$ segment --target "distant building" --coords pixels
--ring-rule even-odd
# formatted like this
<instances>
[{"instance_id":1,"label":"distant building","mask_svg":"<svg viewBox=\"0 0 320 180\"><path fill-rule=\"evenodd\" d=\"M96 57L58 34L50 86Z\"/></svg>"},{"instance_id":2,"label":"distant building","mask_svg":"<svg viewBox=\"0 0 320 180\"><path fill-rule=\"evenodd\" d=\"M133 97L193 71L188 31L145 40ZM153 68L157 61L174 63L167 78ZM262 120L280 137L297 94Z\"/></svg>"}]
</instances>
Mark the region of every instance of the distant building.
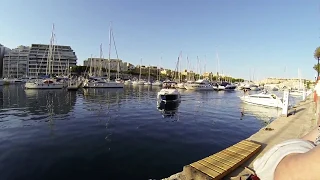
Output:
<instances>
[{"instance_id":1,"label":"distant building","mask_svg":"<svg viewBox=\"0 0 320 180\"><path fill-rule=\"evenodd\" d=\"M20 46L14 49L9 53L6 54L3 61L3 77L11 77L36 76L40 76L44 75L49 74L47 64L48 57L49 53L49 45L41 44L33 44L30 46ZM53 62L51 67L53 75L61 75L66 74L68 67L76 66L77 58L74 52L70 46L54 45L52 48L52 57L48 58Z\"/></svg>"},{"instance_id":2,"label":"distant building","mask_svg":"<svg viewBox=\"0 0 320 180\"><path fill-rule=\"evenodd\" d=\"M98 72L99 70L97 69L101 67L106 69L107 71L109 67L109 61L108 59L96 58L89 58L83 62L84 66L91 67L93 68L93 71L96 71L94 70L95 68ZM123 61L119 59L110 59L110 70L115 71L116 71L119 69L120 72L123 72L128 71L129 68L132 68L131 64Z\"/></svg>"},{"instance_id":3,"label":"distant building","mask_svg":"<svg viewBox=\"0 0 320 180\"><path fill-rule=\"evenodd\" d=\"M12 78L17 78L25 76L27 76L28 70L28 60L30 49L30 47L28 46L18 46L17 48L13 49L8 53L7 52L4 56L3 63L3 77Z\"/></svg>"},{"instance_id":4,"label":"distant building","mask_svg":"<svg viewBox=\"0 0 320 180\"><path fill-rule=\"evenodd\" d=\"M3 63L4 55L10 52L11 50L11 49L6 47L1 44L0 45L0 77L3 77Z\"/></svg>"},{"instance_id":5,"label":"distant building","mask_svg":"<svg viewBox=\"0 0 320 180\"><path fill-rule=\"evenodd\" d=\"M77 57L75 53L71 47L69 46L58 45L54 45L53 48L53 54L51 59L53 59L52 69L53 75L59 75L66 74L67 70L68 67L72 67L76 66L77 62ZM48 57L49 45L41 44L32 44L31 47L29 57L28 72L28 76L32 76L45 75L48 73L47 61Z\"/></svg>"},{"instance_id":6,"label":"distant building","mask_svg":"<svg viewBox=\"0 0 320 180\"><path fill-rule=\"evenodd\" d=\"M124 66L126 66L128 70L132 70L136 68L135 67L133 64L126 62L124 62Z\"/></svg>"}]
</instances>

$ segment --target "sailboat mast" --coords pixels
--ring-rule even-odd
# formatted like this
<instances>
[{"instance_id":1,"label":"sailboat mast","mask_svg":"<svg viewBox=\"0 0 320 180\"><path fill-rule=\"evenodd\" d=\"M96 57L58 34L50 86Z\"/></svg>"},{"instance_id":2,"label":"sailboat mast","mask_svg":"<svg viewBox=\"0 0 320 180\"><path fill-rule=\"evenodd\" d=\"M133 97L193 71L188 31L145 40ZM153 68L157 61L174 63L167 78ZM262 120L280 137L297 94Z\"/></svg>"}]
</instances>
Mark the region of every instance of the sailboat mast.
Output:
<instances>
[{"instance_id":1,"label":"sailboat mast","mask_svg":"<svg viewBox=\"0 0 320 180\"><path fill-rule=\"evenodd\" d=\"M179 60L179 74L180 76L179 81L181 84L182 80L182 65L180 64L182 64ZM182 50L180 53L181 60L182 62Z\"/></svg>"},{"instance_id":2,"label":"sailboat mast","mask_svg":"<svg viewBox=\"0 0 320 180\"><path fill-rule=\"evenodd\" d=\"M51 68L52 64L51 60L52 61L53 46L54 30L54 23L52 26L52 30L50 42L49 49L49 53L47 58L47 62L46 75L51 75L51 70L52 72Z\"/></svg>"},{"instance_id":3,"label":"sailboat mast","mask_svg":"<svg viewBox=\"0 0 320 180\"><path fill-rule=\"evenodd\" d=\"M109 35L109 46L108 61L108 79L110 82L110 77L111 75L110 70L111 64L110 66L111 61L110 63L111 49L111 35L112 29L111 24L110 22Z\"/></svg>"},{"instance_id":4,"label":"sailboat mast","mask_svg":"<svg viewBox=\"0 0 320 180\"><path fill-rule=\"evenodd\" d=\"M149 66L149 71L148 78L148 82L150 82L150 64Z\"/></svg>"},{"instance_id":5,"label":"sailboat mast","mask_svg":"<svg viewBox=\"0 0 320 180\"><path fill-rule=\"evenodd\" d=\"M161 55L160 62L158 73L158 79L156 80L160 81L160 80L161 74L160 76L161 72L160 70L162 61L162 57Z\"/></svg>"},{"instance_id":6,"label":"sailboat mast","mask_svg":"<svg viewBox=\"0 0 320 180\"><path fill-rule=\"evenodd\" d=\"M139 74L139 82L141 79L141 67L142 63L142 59L141 57L139 70L140 71Z\"/></svg>"},{"instance_id":7,"label":"sailboat mast","mask_svg":"<svg viewBox=\"0 0 320 180\"><path fill-rule=\"evenodd\" d=\"M92 64L93 66L92 61L92 55L91 53L90 63L89 76L92 76Z\"/></svg>"},{"instance_id":8,"label":"sailboat mast","mask_svg":"<svg viewBox=\"0 0 320 180\"><path fill-rule=\"evenodd\" d=\"M187 80L190 81L190 77L191 79L190 74L189 69L190 71L189 63L188 54L187 56L187 67L186 65L187 69L187 76L188 76ZM189 72L189 73L188 74L188 72Z\"/></svg>"},{"instance_id":9,"label":"sailboat mast","mask_svg":"<svg viewBox=\"0 0 320 180\"><path fill-rule=\"evenodd\" d=\"M99 69L99 75L101 78L102 74L102 60L103 62L102 56L103 52L102 51L102 42L100 45L100 56Z\"/></svg>"}]
</instances>

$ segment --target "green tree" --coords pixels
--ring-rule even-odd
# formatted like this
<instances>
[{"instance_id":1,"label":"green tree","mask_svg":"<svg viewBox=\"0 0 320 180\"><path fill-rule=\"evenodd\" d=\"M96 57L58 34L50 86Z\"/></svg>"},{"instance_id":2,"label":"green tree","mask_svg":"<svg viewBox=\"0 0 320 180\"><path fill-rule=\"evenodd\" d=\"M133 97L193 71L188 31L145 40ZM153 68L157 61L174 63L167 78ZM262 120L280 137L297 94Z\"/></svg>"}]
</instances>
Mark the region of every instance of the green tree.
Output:
<instances>
[{"instance_id":1,"label":"green tree","mask_svg":"<svg viewBox=\"0 0 320 180\"><path fill-rule=\"evenodd\" d=\"M317 79L319 76L319 71L320 73L319 68L320 53L320 47L317 47L314 53L314 58L317 59L318 62L317 65L316 64L314 68L317 72Z\"/></svg>"}]
</instances>

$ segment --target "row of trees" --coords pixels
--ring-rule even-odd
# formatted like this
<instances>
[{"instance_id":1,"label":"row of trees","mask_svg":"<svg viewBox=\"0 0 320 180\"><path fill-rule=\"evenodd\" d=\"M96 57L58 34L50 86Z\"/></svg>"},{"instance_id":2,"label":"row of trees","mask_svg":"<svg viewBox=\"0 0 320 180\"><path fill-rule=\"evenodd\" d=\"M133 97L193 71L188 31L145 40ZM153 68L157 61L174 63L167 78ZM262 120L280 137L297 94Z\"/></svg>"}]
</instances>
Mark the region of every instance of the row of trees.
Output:
<instances>
[{"instance_id":1,"label":"row of trees","mask_svg":"<svg viewBox=\"0 0 320 180\"><path fill-rule=\"evenodd\" d=\"M158 77L163 80L166 79L173 79L178 76L173 72L172 72L167 75L162 74L157 71L156 69L150 69L150 75L151 79L157 79ZM219 75L218 74L214 75L212 72L209 76L209 79L214 80L221 80L235 82L242 82L245 80L240 78L224 77L219 77ZM71 68L71 72L74 74L79 75L84 75L84 74L89 72L89 67L85 66L76 66ZM140 69L138 68L134 68L134 69L126 71L127 72L121 72L121 74L124 74L133 77L138 77L140 73ZM144 77L148 77L149 73L149 69L145 68L143 69L141 69L141 76ZM195 74L194 77L195 79L204 78L201 74L201 77L199 74ZM189 78L185 75L183 75L182 74L181 79L185 79ZM107 72L107 69L103 68L102 67L102 72ZM116 73L116 71L114 70L110 70L111 73Z\"/></svg>"}]
</instances>

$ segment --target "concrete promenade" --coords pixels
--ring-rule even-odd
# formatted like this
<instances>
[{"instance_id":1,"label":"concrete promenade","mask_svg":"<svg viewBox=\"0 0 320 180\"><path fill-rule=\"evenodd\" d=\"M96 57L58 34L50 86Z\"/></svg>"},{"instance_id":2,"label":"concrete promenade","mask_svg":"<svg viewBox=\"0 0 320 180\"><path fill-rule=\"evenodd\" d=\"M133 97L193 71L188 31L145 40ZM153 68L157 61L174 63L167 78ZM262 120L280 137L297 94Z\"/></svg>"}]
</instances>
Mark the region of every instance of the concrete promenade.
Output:
<instances>
[{"instance_id":1,"label":"concrete promenade","mask_svg":"<svg viewBox=\"0 0 320 180\"><path fill-rule=\"evenodd\" d=\"M298 103L295 107L296 111L294 115L293 112L289 111L291 113L286 117L280 117L275 120L266 127L263 128L247 139L261 144L262 144L262 150L254 156L247 161L242 165L227 176L223 179L229 179L234 176L243 175L249 172L244 171L244 167L253 168L253 163L257 158L262 156L266 151L275 145L286 140L295 138L299 138L303 136L309 132L317 126L316 113L316 109L313 97L309 96L305 101ZM164 178L167 180L187 180L187 179L182 172L181 172L168 177L170 178Z\"/></svg>"}]
</instances>

